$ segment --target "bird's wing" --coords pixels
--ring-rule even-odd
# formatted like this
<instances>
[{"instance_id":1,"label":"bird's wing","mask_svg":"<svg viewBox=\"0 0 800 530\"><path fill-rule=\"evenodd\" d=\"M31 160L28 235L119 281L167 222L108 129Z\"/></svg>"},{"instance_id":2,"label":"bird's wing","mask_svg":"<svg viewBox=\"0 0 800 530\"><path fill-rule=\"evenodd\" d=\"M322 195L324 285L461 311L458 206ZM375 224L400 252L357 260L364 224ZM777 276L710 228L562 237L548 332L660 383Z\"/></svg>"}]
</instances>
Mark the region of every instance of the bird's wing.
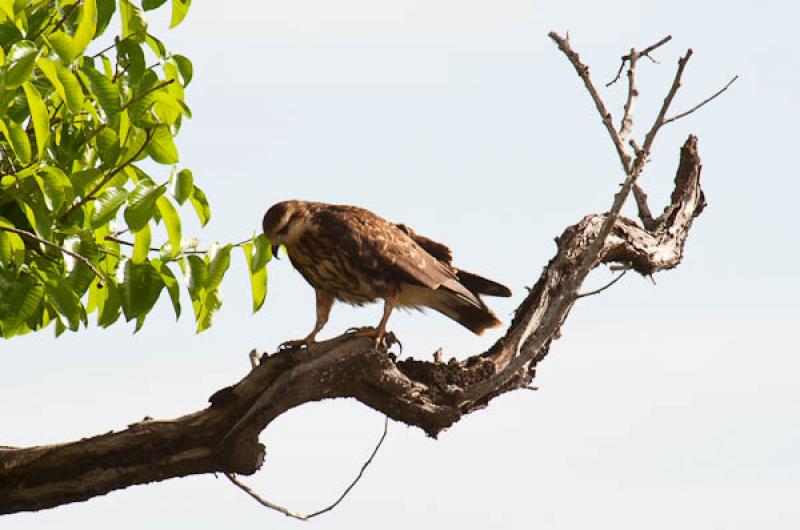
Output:
<instances>
[{"instance_id":1,"label":"bird's wing","mask_svg":"<svg viewBox=\"0 0 800 530\"><path fill-rule=\"evenodd\" d=\"M449 265L452 261L452 252L447 246L431 239L420 235L415 232L409 227L403 224L396 224L396 227L413 239L421 247L435 258L448 264Z\"/></svg>"},{"instance_id":2,"label":"bird's wing","mask_svg":"<svg viewBox=\"0 0 800 530\"><path fill-rule=\"evenodd\" d=\"M328 206L317 211L315 215L315 224L319 237L334 244L337 250L343 253L351 264L372 277L382 279L396 284L403 283L418 284L431 289L436 289L443 286L471 299L476 298L471 292L459 283L455 270L445 261L441 261L416 241L404 230L367 210L351 206ZM427 240L446 250L449 256L449 249L443 245Z\"/></svg>"},{"instance_id":3,"label":"bird's wing","mask_svg":"<svg viewBox=\"0 0 800 530\"><path fill-rule=\"evenodd\" d=\"M414 240L417 244L434 257L439 260L446 263L456 274L458 281L467 288L474 293L506 297L511 296L511 291L503 285L478 275L456 268L452 264L452 254L449 248L445 245L423 236L416 233L410 228L403 224L397 224L396 226Z\"/></svg>"}]
</instances>

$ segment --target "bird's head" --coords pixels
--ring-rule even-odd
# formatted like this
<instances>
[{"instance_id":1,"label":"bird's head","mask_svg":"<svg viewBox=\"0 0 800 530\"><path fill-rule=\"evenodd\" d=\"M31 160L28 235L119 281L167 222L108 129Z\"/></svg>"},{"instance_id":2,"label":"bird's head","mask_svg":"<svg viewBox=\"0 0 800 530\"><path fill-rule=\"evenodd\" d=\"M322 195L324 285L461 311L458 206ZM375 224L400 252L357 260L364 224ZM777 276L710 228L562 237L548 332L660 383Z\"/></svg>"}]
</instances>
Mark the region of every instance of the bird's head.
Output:
<instances>
[{"instance_id":1,"label":"bird's head","mask_svg":"<svg viewBox=\"0 0 800 530\"><path fill-rule=\"evenodd\" d=\"M272 247L272 253L276 258L281 245L292 244L300 235L304 231L308 213L304 201L292 200L277 203L271 207L269 209L264 216L262 224L265 236L270 240Z\"/></svg>"}]
</instances>

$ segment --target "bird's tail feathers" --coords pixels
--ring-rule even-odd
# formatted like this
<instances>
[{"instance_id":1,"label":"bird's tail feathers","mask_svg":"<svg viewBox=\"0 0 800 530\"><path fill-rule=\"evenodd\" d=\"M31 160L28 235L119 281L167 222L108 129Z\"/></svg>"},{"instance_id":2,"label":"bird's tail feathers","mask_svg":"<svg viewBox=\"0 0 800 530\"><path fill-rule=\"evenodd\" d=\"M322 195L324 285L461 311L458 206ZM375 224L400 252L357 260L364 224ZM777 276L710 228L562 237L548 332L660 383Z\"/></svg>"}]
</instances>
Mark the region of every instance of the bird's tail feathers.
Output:
<instances>
[{"instance_id":1,"label":"bird's tail feathers","mask_svg":"<svg viewBox=\"0 0 800 530\"><path fill-rule=\"evenodd\" d=\"M501 322L486 305L480 302L449 290L441 288L431 292L433 295L427 306L447 316L478 335L482 334L485 330L500 326Z\"/></svg>"},{"instance_id":2,"label":"bird's tail feathers","mask_svg":"<svg viewBox=\"0 0 800 530\"><path fill-rule=\"evenodd\" d=\"M508 297L512 294L510 289L503 285L473 273L458 269L457 272L458 279L461 284L474 293L492 296L504 297Z\"/></svg>"}]
</instances>

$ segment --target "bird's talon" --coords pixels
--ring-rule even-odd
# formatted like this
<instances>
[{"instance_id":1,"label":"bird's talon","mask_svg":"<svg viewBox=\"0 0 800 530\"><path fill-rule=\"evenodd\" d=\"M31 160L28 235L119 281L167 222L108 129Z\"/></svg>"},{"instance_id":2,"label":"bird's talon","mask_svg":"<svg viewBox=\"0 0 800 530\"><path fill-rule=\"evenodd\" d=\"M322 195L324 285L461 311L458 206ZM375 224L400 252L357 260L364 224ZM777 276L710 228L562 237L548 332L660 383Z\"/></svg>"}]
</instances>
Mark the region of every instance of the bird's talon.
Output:
<instances>
[{"instance_id":1,"label":"bird's talon","mask_svg":"<svg viewBox=\"0 0 800 530\"><path fill-rule=\"evenodd\" d=\"M293 350L297 349L306 348L312 343L306 339L300 339L298 340L292 340L286 341L282 343L278 346L279 351Z\"/></svg>"}]
</instances>

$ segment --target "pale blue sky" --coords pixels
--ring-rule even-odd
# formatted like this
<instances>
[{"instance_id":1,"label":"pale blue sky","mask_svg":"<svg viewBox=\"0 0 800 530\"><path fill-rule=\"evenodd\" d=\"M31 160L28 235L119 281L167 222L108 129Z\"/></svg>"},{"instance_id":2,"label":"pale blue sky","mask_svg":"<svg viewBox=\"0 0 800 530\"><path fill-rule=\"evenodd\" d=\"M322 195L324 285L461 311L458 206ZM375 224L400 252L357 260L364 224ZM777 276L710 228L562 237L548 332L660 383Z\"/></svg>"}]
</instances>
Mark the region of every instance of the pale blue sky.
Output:
<instances>
[{"instance_id":1,"label":"pale blue sky","mask_svg":"<svg viewBox=\"0 0 800 530\"><path fill-rule=\"evenodd\" d=\"M236 241L251 235L269 204L291 197L360 204L451 245L459 264L512 286L514 298L489 302L505 320L554 252L553 237L586 213L604 211L623 176L593 106L569 64L546 36L548 30L568 31L599 84L613 77L621 54L672 33L674 41L656 53L662 64L641 63L637 131L652 118L674 73L676 59L690 45L695 51L674 109L689 108L738 74L742 77L724 97L662 132L643 182L658 209L670 189L679 147L690 132L699 135L708 207L692 229L683 265L656 278L657 285L630 275L604 295L580 301L538 373L539 392L518 392L502 397L431 441L418 430L392 423L386 444L361 483L337 510L306 525L310 528L434 528L790 529L800 527L800 384L796 329L800 321L797 218L798 88L796 12L787 2L617 1L597 2L300 0L296 1L195 2L185 24L167 36L168 46L194 60L196 74L187 96L195 115L178 137L183 163L192 169L212 202L213 218L202 239ZM50 331L5 342L0 383L0 445L57 443L120 428L145 416L171 418L205 406L207 395L245 374L249 348L270 349L311 329L314 293L284 260L270 264L270 290L264 311L251 317L243 259L237 254L224 284L224 306L212 329L196 337L188 314L175 325L168 301L162 301L140 334L127 325L54 338ZM262 472L246 480L269 498L299 511L313 511L334 499L358 468L380 433L382 416L350 400L308 405L279 418L261 437L269 452ZM133 489L43 512L2 517L2 529L108 528L305 528L256 504L224 480L202 475ZM441 345L447 355L465 356L487 347L499 334L479 339L439 315L397 314L389 322L410 355L427 358ZM378 320L378 307L352 309L337 305L323 337ZM619 113L623 86L602 92ZM598 285L610 276L602 270L590 279Z\"/></svg>"}]
</instances>

